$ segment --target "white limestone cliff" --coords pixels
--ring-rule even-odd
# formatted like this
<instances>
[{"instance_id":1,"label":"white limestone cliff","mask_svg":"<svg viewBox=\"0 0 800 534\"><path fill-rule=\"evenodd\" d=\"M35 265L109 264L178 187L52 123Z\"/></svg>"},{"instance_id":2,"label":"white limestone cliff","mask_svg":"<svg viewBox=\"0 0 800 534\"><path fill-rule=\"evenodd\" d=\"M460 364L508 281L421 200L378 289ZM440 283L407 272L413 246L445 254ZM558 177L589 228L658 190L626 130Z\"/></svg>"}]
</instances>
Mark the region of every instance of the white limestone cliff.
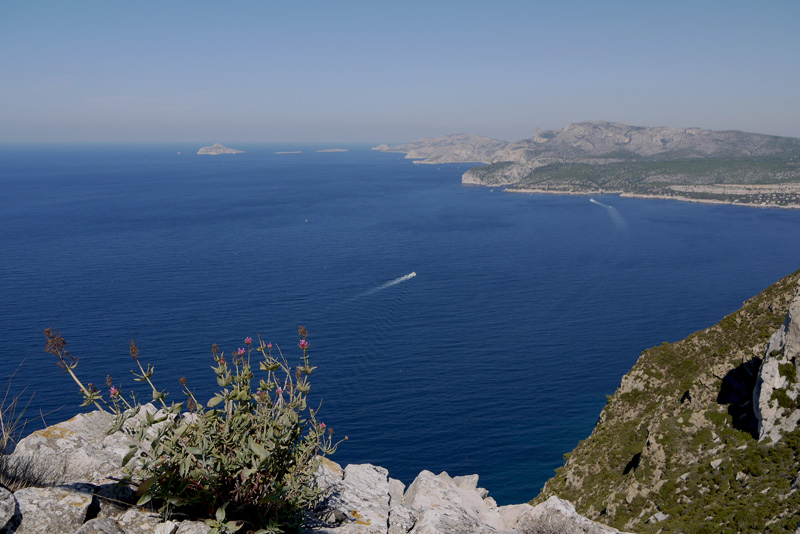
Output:
<instances>
[{"instance_id":1,"label":"white limestone cliff","mask_svg":"<svg viewBox=\"0 0 800 534\"><path fill-rule=\"evenodd\" d=\"M798 363L800 363L800 287L798 285L783 325L771 337L760 367L754 392L753 404L758 424L759 441L769 438L774 442L778 441L783 433L790 432L796 428L800 419L800 410L797 405L800 394L800 383L798 383Z\"/></svg>"}]
</instances>

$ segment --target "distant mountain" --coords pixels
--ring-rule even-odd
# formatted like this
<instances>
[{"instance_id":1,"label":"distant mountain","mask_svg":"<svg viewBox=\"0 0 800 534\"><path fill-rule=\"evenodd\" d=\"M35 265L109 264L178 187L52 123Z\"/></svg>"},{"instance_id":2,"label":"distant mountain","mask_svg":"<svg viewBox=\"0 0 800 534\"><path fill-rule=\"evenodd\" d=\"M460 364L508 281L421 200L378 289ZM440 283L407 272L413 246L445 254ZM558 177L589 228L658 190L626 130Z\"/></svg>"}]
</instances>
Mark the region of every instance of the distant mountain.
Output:
<instances>
[{"instance_id":1,"label":"distant mountain","mask_svg":"<svg viewBox=\"0 0 800 534\"><path fill-rule=\"evenodd\" d=\"M494 156L508 146L507 142L489 138L462 133L434 138L424 138L402 145L390 146L383 144L372 149L381 151L405 153L407 159L421 160L414 162L427 164L472 162L477 163L489 163L493 161Z\"/></svg>"},{"instance_id":2,"label":"distant mountain","mask_svg":"<svg viewBox=\"0 0 800 534\"><path fill-rule=\"evenodd\" d=\"M794 532L800 521L800 428L798 368L800 364L800 270L766 289L714 326L674 343L666 343L643 352L633 369L623 377L619 388L608 400L591 435L565 457L565 463L547 483L535 502L542 502L553 495L572 501L580 514L617 528L643 533L685 533Z\"/></svg>"},{"instance_id":3,"label":"distant mountain","mask_svg":"<svg viewBox=\"0 0 800 534\"><path fill-rule=\"evenodd\" d=\"M586 193L614 192L637 195L673 197L682 199L800 207L800 139L732 131L714 131L697 128L643 127L609 122L582 122L568 125L560 130L539 130L534 137L509 144L492 139L462 134L418 141L393 147L382 146L375 149L407 153L408 158L428 158L423 162L436 163L479 161L489 164L468 170L462 177L462 183L492 186L508 186L511 190L539 192ZM734 184L759 186L754 189L727 187ZM763 186L784 184L779 188Z\"/></svg>"}]
</instances>

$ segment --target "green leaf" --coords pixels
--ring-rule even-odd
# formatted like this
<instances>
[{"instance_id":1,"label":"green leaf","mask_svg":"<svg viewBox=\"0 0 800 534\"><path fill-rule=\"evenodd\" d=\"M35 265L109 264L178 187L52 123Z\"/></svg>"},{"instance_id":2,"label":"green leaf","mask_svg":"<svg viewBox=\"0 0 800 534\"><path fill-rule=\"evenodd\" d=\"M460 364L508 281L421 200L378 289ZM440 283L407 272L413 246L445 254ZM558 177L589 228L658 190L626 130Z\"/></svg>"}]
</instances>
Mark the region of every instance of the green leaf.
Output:
<instances>
[{"instance_id":1,"label":"green leaf","mask_svg":"<svg viewBox=\"0 0 800 534\"><path fill-rule=\"evenodd\" d=\"M261 461L263 461L268 457L268 453L266 449L261 445L257 443L251 439L249 443L249 448L258 456Z\"/></svg>"},{"instance_id":2,"label":"green leaf","mask_svg":"<svg viewBox=\"0 0 800 534\"><path fill-rule=\"evenodd\" d=\"M149 411L145 410L145 422L149 425L153 425L155 421L153 416Z\"/></svg>"},{"instance_id":3,"label":"green leaf","mask_svg":"<svg viewBox=\"0 0 800 534\"><path fill-rule=\"evenodd\" d=\"M151 501L152 496L149 494L144 494L137 502L137 506L142 506L147 503Z\"/></svg>"},{"instance_id":4,"label":"green leaf","mask_svg":"<svg viewBox=\"0 0 800 534\"><path fill-rule=\"evenodd\" d=\"M224 524L228 533L234 533L241 529L243 525L243 523L236 521L230 521Z\"/></svg>"},{"instance_id":5,"label":"green leaf","mask_svg":"<svg viewBox=\"0 0 800 534\"><path fill-rule=\"evenodd\" d=\"M125 456L122 461L122 465L123 467L127 465L129 461L133 458L139 448L135 445L131 445L129 451Z\"/></svg>"},{"instance_id":6,"label":"green leaf","mask_svg":"<svg viewBox=\"0 0 800 534\"><path fill-rule=\"evenodd\" d=\"M135 494L140 495L145 495L153 485L156 481L156 477L150 477L140 483Z\"/></svg>"},{"instance_id":7,"label":"green leaf","mask_svg":"<svg viewBox=\"0 0 800 534\"><path fill-rule=\"evenodd\" d=\"M226 504L220 507L216 510L215 516L216 520L220 522L224 521L226 514L225 509L227 505L227 502Z\"/></svg>"},{"instance_id":8,"label":"green leaf","mask_svg":"<svg viewBox=\"0 0 800 534\"><path fill-rule=\"evenodd\" d=\"M212 408L216 406L221 402L224 400L223 396L217 393L214 397L207 402L207 407Z\"/></svg>"}]
</instances>

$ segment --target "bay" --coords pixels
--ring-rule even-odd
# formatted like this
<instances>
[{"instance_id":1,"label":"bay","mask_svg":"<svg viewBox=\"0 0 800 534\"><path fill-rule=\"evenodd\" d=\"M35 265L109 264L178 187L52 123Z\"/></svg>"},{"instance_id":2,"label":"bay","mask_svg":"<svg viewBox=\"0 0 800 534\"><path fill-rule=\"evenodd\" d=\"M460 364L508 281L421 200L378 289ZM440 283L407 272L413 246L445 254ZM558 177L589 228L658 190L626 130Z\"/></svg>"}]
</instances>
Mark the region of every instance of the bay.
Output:
<instances>
[{"instance_id":1,"label":"bay","mask_svg":"<svg viewBox=\"0 0 800 534\"><path fill-rule=\"evenodd\" d=\"M43 350L45 327L60 329L86 380L104 386L107 373L125 391L133 388L128 343L135 338L143 360L156 366L155 381L180 400L179 377L184 376L202 399L214 392L210 346L215 342L229 354L249 335L280 345L289 360L299 358L297 327L304 324L310 332L314 399L322 402L322 419L341 437L348 436L333 459L341 463L375 463L408 484L421 469L460 475L474 473L501 505L532 499L568 451L589 434L606 400L644 349L712 325L774 281L800 268L800 212L625 198L510 194L487 188L462 186L459 177L470 165L416 165L399 155L374 152L364 145L347 146L349 152L316 152L322 145L239 145L245 154L215 157L194 155L199 144L172 145L1 145L0 155L0 359L7 377L21 363L12 390L34 392L29 430L70 417L79 411L78 389Z\"/></svg>"}]
</instances>

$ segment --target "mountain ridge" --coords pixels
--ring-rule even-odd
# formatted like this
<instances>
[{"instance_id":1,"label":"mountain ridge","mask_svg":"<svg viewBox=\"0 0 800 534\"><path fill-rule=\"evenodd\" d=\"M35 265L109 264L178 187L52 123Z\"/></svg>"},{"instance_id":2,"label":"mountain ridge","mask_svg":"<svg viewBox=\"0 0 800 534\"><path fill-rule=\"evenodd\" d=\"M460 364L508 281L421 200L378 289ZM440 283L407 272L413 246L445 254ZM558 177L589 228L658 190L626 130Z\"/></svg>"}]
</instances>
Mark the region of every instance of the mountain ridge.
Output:
<instances>
[{"instance_id":1,"label":"mountain ridge","mask_svg":"<svg viewBox=\"0 0 800 534\"><path fill-rule=\"evenodd\" d=\"M489 138L462 134L419 140L403 145L374 147L375 150L406 153L408 159L421 159L422 163L481 162L487 165L468 169L461 178L464 184L507 187L510 191L591 194L612 193L783 207L800 207L800 138L783 137L729 130L719 131L695 128L647 127L604 121L588 121L570 124L559 130L538 130L533 137L511 143ZM732 185L760 185L758 189L743 191Z\"/></svg>"}]
</instances>

